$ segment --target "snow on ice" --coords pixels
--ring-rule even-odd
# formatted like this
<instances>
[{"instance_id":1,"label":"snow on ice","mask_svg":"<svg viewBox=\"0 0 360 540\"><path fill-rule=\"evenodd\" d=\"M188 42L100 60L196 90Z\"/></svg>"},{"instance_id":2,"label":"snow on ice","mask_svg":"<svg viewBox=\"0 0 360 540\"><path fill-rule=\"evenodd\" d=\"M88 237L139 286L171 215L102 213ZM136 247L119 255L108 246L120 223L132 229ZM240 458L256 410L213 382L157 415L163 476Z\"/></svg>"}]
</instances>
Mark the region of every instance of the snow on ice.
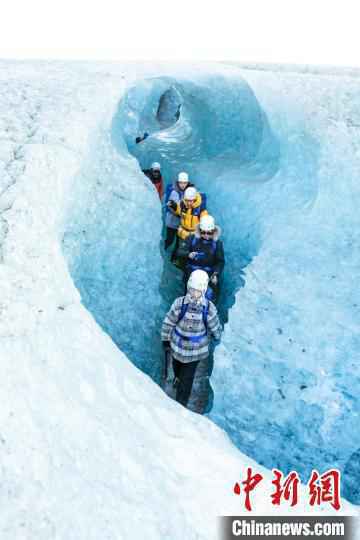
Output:
<instances>
[{"instance_id":1,"label":"snow on ice","mask_svg":"<svg viewBox=\"0 0 360 540\"><path fill-rule=\"evenodd\" d=\"M249 465L262 474L270 491L272 474L265 468L296 469L305 483L313 466L323 470L336 466L343 472L343 490L348 499L359 504L359 367L358 360L359 300L354 281L358 264L359 190L360 140L357 102L360 82L357 74L275 72L221 65L183 66L2 61L0 101L0 315L1 406L0 411L0 462L1 538L62 539L141 538L145 527L147 539L216 538L216 516L244 511L232 487ZM223 228L227 263L221 314L227 322L221 345L215 351L213 376L214 402L209 417L192 414L167 397L158 386L160 366L159 323L177 286L168 282L161 255L161 214L157 194L139 169L156 160L162 163L167 181L184 168L209 196L209 206ZM252 504L257 514L276 513L266 489L254 491ZM135 148L135 137L148 129L151 137ZM300 514L310 510L303 501L294 511ZM358 511L343 499L345 513Z\"/></svg>"}]
</instances>

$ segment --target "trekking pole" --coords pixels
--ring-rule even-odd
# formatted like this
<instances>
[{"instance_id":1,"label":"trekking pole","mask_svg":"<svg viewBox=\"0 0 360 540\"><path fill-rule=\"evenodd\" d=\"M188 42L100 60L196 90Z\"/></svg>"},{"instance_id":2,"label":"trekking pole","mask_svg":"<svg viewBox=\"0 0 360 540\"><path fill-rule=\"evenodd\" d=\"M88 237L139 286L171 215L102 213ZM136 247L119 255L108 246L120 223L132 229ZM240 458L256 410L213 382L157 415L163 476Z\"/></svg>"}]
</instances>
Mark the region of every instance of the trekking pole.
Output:
<instances>
[{"instance_id":1,"label":"trekking pole","mask_svg":"<svg viewBox=\"0 0 360 540\"><path fill-rule=\"evenodd\" d=\"M171 359L171 353L170 349L166 349L164 355L165 353L164 364L164 368L163 372L164 382L168 382L169 370L169 366Z\"/></svg>"}]
</instances>

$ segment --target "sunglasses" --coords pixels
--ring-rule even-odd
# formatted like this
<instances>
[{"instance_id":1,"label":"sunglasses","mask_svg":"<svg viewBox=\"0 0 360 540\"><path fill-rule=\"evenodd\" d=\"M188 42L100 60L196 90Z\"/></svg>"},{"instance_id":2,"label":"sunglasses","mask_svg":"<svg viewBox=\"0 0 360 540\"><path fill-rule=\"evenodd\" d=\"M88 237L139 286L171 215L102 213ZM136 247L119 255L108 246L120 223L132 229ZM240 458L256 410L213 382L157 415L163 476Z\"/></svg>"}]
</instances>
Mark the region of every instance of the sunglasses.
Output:
<instances>
[{"instance_id":1,"label":"sunglasses","mask_svg":"<svg viewBox=\"0 0 360 540\"><path fill-rule=\"evenodd\" d=\"M200 230L200 234L203 235L210 236L214 234L214 230L212 231L204 231Z\"/></svg>"},{"instance_id":2,"label":"sunglasses","mask_svg":"<svg viewBox=\"0 0 360 540\"><path fill-rule=\"evenodd\" d=\"M199 299L202 295L201 291L198 290L191 287L189 287L188 292L193 298L195 298Z\"/></svg>"}]
</instances>

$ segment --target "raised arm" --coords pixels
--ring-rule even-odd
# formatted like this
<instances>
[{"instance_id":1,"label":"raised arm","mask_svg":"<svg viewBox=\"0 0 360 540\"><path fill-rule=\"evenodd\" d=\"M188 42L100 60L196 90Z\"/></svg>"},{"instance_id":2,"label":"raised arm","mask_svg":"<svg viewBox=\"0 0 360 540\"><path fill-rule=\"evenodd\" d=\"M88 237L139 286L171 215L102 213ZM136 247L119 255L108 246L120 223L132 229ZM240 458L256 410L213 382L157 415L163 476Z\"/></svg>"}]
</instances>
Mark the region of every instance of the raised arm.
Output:
<instances>
[{"instance_id":1,"label":"raised arm","mask_svg":"<svg viewBox=\"0 0 360 540\"><path fill-rule=\"evenodd\" d=\"M175 201L170 199L167 204L170 209L174 214L179 216L181 215L180 204Z\"/></svg>"}]
</instances>

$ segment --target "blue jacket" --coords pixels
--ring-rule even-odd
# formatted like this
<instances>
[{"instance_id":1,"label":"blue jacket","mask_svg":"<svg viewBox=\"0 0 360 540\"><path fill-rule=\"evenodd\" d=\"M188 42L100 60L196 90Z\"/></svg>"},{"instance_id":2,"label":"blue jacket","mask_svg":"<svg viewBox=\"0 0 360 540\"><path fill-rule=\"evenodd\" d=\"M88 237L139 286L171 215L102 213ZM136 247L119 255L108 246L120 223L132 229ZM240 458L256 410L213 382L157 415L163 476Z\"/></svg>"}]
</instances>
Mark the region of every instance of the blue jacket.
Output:
<instances>
[{"instance_id":1,"label":"blue jacket","mask_svg":"<svg viewBox=\"0 0 360 540\"><path fill-rule=\"evenodd\" d=\"M174 212L167 208L166 210L165 225L170 228L174 229L178 229L180 222L181 217L176 216ZM168 200L172 200L177 203L178 203L182 200L184 196L184 192L179 187L177 182L174 182L173 187ZM193 184L189 183L186 187L193 187Z\"/></svg>"},{"instance_id":2,"label":"blue jacket","mask_svg":"<svg viewBox=\"0 0 360 540\"><path fill-rule=\"evenodd\" d=\"M187 259L186 268L186 274L189 275L194 269L203 269L211 276L215 271L220 276L222 273L225 263L225 259L223 245L222 241L219 239L221 235L221 230L219 226L215 226L215 232L211 240L203 239L200 234L200 228L198 224L194 234L190 235L186 240L186 248L189 254L190 252L194 252L198 255L193 259Z\"/></svg>"}]
</instances>

